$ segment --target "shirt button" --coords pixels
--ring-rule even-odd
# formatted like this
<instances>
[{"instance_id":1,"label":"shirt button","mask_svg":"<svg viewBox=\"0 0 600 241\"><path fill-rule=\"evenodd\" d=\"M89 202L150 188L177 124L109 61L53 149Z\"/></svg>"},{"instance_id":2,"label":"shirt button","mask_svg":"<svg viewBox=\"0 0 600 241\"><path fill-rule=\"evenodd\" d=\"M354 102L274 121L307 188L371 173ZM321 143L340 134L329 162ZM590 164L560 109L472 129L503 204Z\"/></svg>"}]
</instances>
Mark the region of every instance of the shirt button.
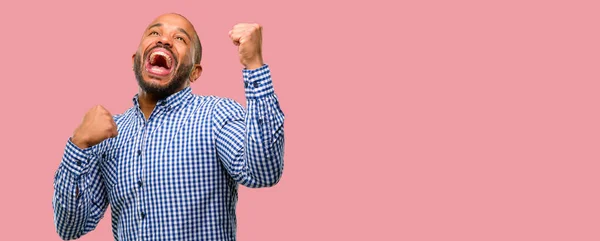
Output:
<instances>
[{"instance_id":1,"label":"shirt button","mask_svg":"<svg viewBox=\"0 0 600 241\"><path fill-rule=\"evenodd\" d=\"M244 82L244 86L247 87L248 87L248 82Z\"/></svg>"},{"instance_id":2,"label":"shirt button","mask_svg":"<svg viewBox=\"0 0 600 241\"><path fill-rule=\"evenodd\" d=\"M143 186L143 182L141 181L142 180L138 181L138 186L141 187Z\"/></svg>"},{"instance_id":3,"label":"shirt button","mask_svg":"<svg viewBox=\"0 0 600 241\"><path fill-rule=\"evenodd\" d=\"M145 212L141 212L141 218L144 219L146 215Z\"/></svg>"},{"instance_id":4,"label":"shirt button","mask_svg":"<svg viewBox=\"0 0 600 241\"><path fill-rule=\"evenodd\" d=\"M138 150L138 155L141 155L142 153L142 151L140 150Z\"/></svg>"},{"instance_id":5,"label":"shirt button","mask_svg":"<svg viewBox=\"0 0 600 241\"><path fill-rule=\"evenodd\" d=\"M258 86L258 82L254 82L254 87L257 88Z\"/></svg>"},{"instance_id":6,"label":"shirt button","mask_svg":"<svg viewBox=\"0 0 600 241\"><path fill-rule=\"evenodd\" d=\"M102 155L103 160L105 157L106 159L106 154L104 152Z\"/></svg>"},{"instance_id":7,"label":"shirt button","mask_svg":"<svg viewBox=\"0 0 600 241\"><path fill-rule=\"evenodd\" d=\"M81 161L78 160L77 163L78 166L81 166Z\"/></svg>"}]
</instances>

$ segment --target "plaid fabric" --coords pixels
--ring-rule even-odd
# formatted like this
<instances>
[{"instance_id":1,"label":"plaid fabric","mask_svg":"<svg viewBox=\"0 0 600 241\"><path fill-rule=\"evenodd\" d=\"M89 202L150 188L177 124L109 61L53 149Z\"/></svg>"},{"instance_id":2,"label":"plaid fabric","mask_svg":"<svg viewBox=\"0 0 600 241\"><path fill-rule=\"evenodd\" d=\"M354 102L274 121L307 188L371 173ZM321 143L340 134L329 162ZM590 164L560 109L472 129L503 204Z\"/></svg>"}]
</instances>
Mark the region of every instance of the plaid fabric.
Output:
<instances>
[{"instance_id":1,"label":"plaid fabric","mask_svg":"<svg viewBox=\"0 0 600 241\"><path fill-rule=\"evenodd\" d=\"M55 228L62 239L76 239L95 229L110 203L113 235L115 240L129 241L138 240L236 240L236 209L238 184L254 188L274 186L279 180L283 172L284 133L283 129L284 117L273 89L269 66L265 65L257 70L242 70L247 100L247 110L231 99L209 96L194 95L189 87L159 102L147 121L139 108L137 94L133 99L133 106L125 112L114 117L119 133L117 137L108 139L97 145L81 150L68 139L64 154L55 176L53 201Z\"/></svg>"}]
</instances>

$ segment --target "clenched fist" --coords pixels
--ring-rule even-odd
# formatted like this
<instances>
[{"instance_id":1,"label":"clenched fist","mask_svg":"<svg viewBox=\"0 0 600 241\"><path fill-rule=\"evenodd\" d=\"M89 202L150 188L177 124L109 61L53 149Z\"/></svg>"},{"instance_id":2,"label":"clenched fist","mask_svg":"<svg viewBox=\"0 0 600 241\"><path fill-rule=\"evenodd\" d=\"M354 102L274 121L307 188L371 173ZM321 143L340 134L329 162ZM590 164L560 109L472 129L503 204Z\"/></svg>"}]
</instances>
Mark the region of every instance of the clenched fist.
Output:
<instances>
[{"instance_id":1,"label":"clenched fist","mask_svg":"<svg viewBox=\"0 0 600 241\"><path fill-rule=\"evenodd\" d=\"M117 130L117 126L110 112L102 106L98 105L89 110L85 115L81 124L76 129L71 140L75 145L82 149L88 148L97 144L108 138L116 137L118 133Z\"/></svg>"},{"instance_id":2,"label":"clenched fist","mask_svg":"<svg viewBox=\"0 0 600 241\"><path fill-rule=\"evenodd\" d=\"M229 31L229 36L235 45L238 46L238 50L241 63L248 69L255 69L260 67L263 65L262 52L262 28L259 24L251 23L241 23L235 25L231 31Z\"/></svg>"}]
</instances>

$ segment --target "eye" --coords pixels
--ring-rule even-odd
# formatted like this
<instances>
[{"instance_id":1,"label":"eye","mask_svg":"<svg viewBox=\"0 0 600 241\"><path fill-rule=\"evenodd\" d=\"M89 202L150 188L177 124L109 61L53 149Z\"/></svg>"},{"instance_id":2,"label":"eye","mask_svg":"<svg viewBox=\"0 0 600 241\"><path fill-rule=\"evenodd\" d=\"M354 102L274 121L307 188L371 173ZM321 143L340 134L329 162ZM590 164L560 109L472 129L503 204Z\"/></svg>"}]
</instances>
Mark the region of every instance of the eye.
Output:
<instances>
[{"instance_id":1,"label":"eye","mask_svg":"<svg viewBox=\"0 0 600 241\"><path fill-rule=\"evenodd\" d=\"M178 36L174 38L177 39L177 40L185 42L185 39L181 37Z\"/></svg>"},{"instance_id":2,"label":"eye","mask_svg":"<svg viewBox=\"0 0 600 241\"><path fill-rule=\"evenodd\" d=\"M160 35L155 31L154 31L149 34L150 35Z\"/></svg>"}]
</instances>

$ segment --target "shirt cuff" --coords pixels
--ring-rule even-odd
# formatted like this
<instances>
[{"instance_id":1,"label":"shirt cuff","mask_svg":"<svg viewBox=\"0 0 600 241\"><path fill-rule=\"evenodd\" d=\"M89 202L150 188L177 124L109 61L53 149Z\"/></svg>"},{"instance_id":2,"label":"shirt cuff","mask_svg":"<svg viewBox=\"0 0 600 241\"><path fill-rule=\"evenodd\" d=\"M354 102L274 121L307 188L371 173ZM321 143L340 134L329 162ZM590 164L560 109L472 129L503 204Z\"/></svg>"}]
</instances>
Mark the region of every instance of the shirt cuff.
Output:
<instances>
[{"instance_id":1,"label":"shirt cuff","mask_svg":"<svg viewBox=\"0 0 600 241\"><path fill-rule=\"evenodd\" d=\"M77 176L81 175L81 174L85 173L86 167L89 161L91 155L90 154L91 147L84 149L82 149L77 146L69 139L67 142L63 159L62 163L66 169L73 174Z\"/></svg>"},{"instance_id":2,"label":"shirt cuff","mask_svg":"<svg viewBox=\"0 0 600 241\"><path fill-rule=\"evenodd\" d=\"M269 65L265 64L257 69L250 70L248 69L243 69L243 74L245 91L247 99L257 99L271 95L273 95L274 92Z\"/></svg>"}]
</instances>

